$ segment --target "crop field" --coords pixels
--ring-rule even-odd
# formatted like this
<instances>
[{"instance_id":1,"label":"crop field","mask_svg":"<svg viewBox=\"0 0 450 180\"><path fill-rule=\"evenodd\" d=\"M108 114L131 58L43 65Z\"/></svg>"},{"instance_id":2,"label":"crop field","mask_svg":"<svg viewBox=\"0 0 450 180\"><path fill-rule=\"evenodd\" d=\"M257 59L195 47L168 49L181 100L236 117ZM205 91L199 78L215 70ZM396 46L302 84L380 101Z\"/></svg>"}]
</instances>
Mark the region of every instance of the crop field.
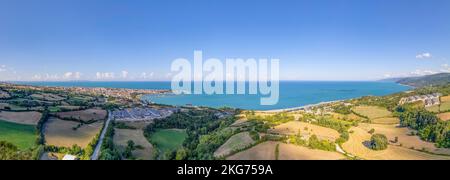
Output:
<instances>
[{"instance_id":1,"label":"crop field","mask_svg":"<svg viewBox=\"0 0 450 180\"><path fill-rule=\"evenodd\" d=\"M384 118L379 118L371 120L371 123L378 124L398 124L400 123L400 119L399 118L391 117L390 118L388 117Z\"/></svg>"},{"instance_id":2,"label":"crop field","mask_svg":"<svg viewBox=\"0 0 450 180\"><path fill-rule=\"evenodd\" d=\"M101 109L93 108L94 109L90 109L79 111L60 112L56 114L58 117L63 119L66 118L74 118L78 120L85 121L83 122L92 121L105 120L107 116L107 112L106 111Z\"/></svg>"},{"instance_id":3,"label":"crop field","mask_svg":"<svg viewBox=\"0 0 450 180\"><path fill-rule=\"evenodd\" d=\"M143 148L141 149L135 149L132 153L133 156L138 159L145 160L152 160L153 152L153 147L148 141L145 137L142 130L119 129L115 129L115 132L113 140L114 140L114 144L119 148L119 150L123 152L127 146L127 141L132 140L135 144L135 146L140 146Z\"/></svg>"},{"instance_id":4,"label":"crop field","mask_svg":"<svg viewBox=\"0 0 450 180\"><path fill-rule=\"evenodd\" d=\"M430 153L421 152L404 147L393 145L389 145L388 149L380 151L375 151L370 149L363 144L371 139L371 135L366 130L359 127L353 127L349 130L351 131L349 141L343 144L342 148L347 152L353 155L363 159L374 160L433 160L450 159L450 156L443 156L428 154ZM383 133L379 130L374 133ZM387 135L390 141L391 139L390 135ZM400 142L403 137L399 137ZM403 140L404 143L408 141Z\"/></svg>"},{"instance_id":5,"label":"crop field","mask_svg":"<svg viewBox=\"0 0 450 180\"><path fill-rule=\"evenodd\" d=\"M250 137L250 136L249 132L243 132L233 136L229 139L218 149L216 151L214 154L215 157L223 157L227 155L228 155L234 151L242 149L256 142Z\"/></svg>"},{"instance_id":6,"label":"crop field","mask_svg":"<svg viewBox=\"0 0 450 180\"><path fill-rule=\"evenodd\" d=\"M61 147L70 147L75 144L83 148L87 147L87 146L100 131L103 125L103 122L98 122L84 125L75 130L73 128L78 127L79 123L71 121L66 121L55 118L50 118L46 124L45 131L45 136L46 144Z\"/></svg>"},{"instance_id":7,"label":"crop field","mask_svg":"<svg viewBox=\"0 0 450 180\"><path fill-rule=\"evenodd\" d=\"M351 121L361 121L365 119L361 117L356 115L357 114L352 113L347 115L336 113L332 113L332 115L331 116L336 119L340 120Z\"/></svg>"},{"instance_id":8,"label":"crop field","mask_svg":"<svg viewBox=\"0 0 450 180\"><path fill-rule=\"evenodd\" d=\"M450 120L450 112L446 112L448 113L444 113L438 114L438 116L442 121L446 121Z\"/></svg>"},{"instance_id":9,"label":"crop field","mask_svg":"<svg viewBox=\"0 0 450 180\"><path fill-rule=\"evenodd\" d=\"M450 96L443 96L445 97L441 97L441 101L444 102L450 102Z\"/></svg>"},{"instance_id":10,"label":"crop field","mask_svg":"<svg viewBox=\"0 0 450 180\"><path fill-rule=\"evenodd\" d=\"M392 113L386 109L381 107L373 106L358 106L351 109L356 113L367 117L370 119L374 119L386 117L391 117L392 115Z\"/></svg>"},{"instance_id":11,"label":"crop field","mask_svg":"<svg viewBox=\"0 0 450 180\"><path fill-rule=\"evenodd\" d=\"M18 148L23 150L28 149L34 146L37 137L36 133L36 129L35 126L29 125L24 125L0 120L0 141L6 141L11 143L17 146Z\"/></svg>"},{"instance_id":12,"label":"crop field","mask_svg":"<svg viewBox=\"0 0 450 180\"><path fill-rule=\"evenodd\" d=\"M269 132L273 133L285 135L295 135L299 133L300 132L302 136L308 138L313 135L316 135L319 139L332 141L333 142L340 137L340 135L336 130L316 125L303 122L295 121L290 121L292 122L285 123L277 126L272 130Z\"/></svg>"},{"instance_id":13,"label":"crop field","mask_svg":"<svg viewBox=\"0 0 450 180\"><path fill-rule=\"evenodd\" d=\"M162 152L167 152L175 150L181 147L184 141L188 134L184 131L186 130L174 129L158 129L160 130L156 130L156 132L152 134L151 138L151 142L156 144L153 144Z\"/></svg>"},{"instance_id":14,"label":"crop field","mask_svg":"<svg viewBox=\"0 0 450 180\"><path fill-rule=\"evenodd\" d=\"M42 114L41 113L32 111L28 112L16 112L0 111L0 119L10 122L15 123L29 125L37 125L37 124L41 118Z\"/></svg>"},{"instance_id":15,"label":"crop field","mask_svg":"<svg viewBox=\"0 0 450 180\"><path fill-rule=\"evenodd\" d=\"M66 99L62 97L54 94L50 94L44 93L42 94L34 94L29 97L32 97L34 99L46 101L60 101Z\"/></svg>"},{"instance_id":16,"label":"crop field","mask_svg":"<svg viewBox=\"0 0 450 180\"><path fill-rule=\"evenodd\" d=\"M440 105L436 105L432 106L426 107L426 110L430 112L439 113L440 111Z\"/></svg>"},{"instance_id":17,"label":"crop field","mask_svg":"<svg viewBox=\"0 0 450 180\"><path fill-rule=\"evenodd\" d=\"M294 145L271 141L269 141L260 144L249 149L238 153L231 156L226 159L231 160L276 160L276 147L279 143L279 159L282 160L330 160L345 159L345 157L338 153L319 150L307 149L309 148Z\"/></svg>"},{"instance_id":18,"label":"crop field","mask_svg":"<svg viewBox=\"0 0 450 180\"><path fill-rule=\"evenodd\" d=\"M445 112L450 111L450 102L445 102L441 104L440 107L440 112Z\"/></svg>"}]
</instances>

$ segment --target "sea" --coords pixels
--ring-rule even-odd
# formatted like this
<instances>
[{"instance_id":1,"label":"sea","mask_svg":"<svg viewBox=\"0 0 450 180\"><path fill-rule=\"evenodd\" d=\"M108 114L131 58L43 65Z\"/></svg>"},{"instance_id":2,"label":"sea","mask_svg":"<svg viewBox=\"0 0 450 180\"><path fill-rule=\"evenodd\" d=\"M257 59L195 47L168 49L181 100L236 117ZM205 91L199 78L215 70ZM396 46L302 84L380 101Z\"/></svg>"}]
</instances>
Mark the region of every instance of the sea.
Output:
<instances>
[{"instance_id":1,"label":"sea","mask_svg":"<svg viewBox=\"0 0 450 180\"><path fill-rule=\"evenodd\" d=\"M182 106L187 105L212 107L216 108L223 107L229 107L253 110L272 110L292 108L325 102L349 99L372 95L375 96L381 96L409 90L412 88L392 82L381 82L377 81L363 82L337 82L315 81L280 81L280 92L278 104L273 105L261 105L260 102L261 97L268 97L260 95L208 95L204 94L200 95L175 95L171 94L159 95L147 95L142 98L146 99L155 103ZM171 85L170 82L108 82L86 81L74 81L72 82L12 82L14 83L41 86L76 87L98 87L119 88L142 89L170 89Z\"/></svg>"}]
</instances>

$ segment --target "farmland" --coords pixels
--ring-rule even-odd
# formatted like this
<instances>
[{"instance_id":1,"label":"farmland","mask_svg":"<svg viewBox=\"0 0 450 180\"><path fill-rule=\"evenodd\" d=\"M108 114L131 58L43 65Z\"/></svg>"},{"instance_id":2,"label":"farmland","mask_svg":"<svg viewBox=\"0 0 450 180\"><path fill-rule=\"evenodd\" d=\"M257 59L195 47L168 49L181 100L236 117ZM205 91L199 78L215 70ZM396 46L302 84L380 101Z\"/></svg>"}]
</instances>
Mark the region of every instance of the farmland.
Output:
<instances>
[{"instance_id":1,"label":"farmland","mask_svg":"<svg viewBox=\"0 0 450 180\"><path fill-rule=\"evenodd\" d=\"M439 120L446 121L450 120L450 112L446 112L448 113L443 113L436 115L441 119Z\"/></svg>"},{"instance_id":2,"label":"farmland","mask_svg":"<svg viewBox=\"0 0 450 180\"><path fill-rule=\"evenodd\" d=\"M380 151L375 151L370 149L363 144L370 140L371 135L365 130L359 127L351 127L352 134L351 132L349 141L343 144L343 149L347 152L353 155L363 159L374 160L420 160L443 159L450 159L450 156L444 156L434 155L403 147L393 145L389 145L388 149Z\"/></svg>"},{"instance_id":3,"label":"farmland","mask_svg":"<svg viewBox=\"0 0 450 180\"><path fill-rule=\"evenodd\" d=\"M374 119L387 117L391 117L392 115L393 114L389 111L383 108L375 106L358 106L352 109L355 113L356 113L370 119Z\"/></svg>"},{"instance_id":4,"label":"farmland","mask_svg":"<svg viewBox=\"0 0 450 180\"><path fill-rule=\"evenodd\" d=\"M251 145L256 142L250 137L250 136L249 132L243 132L233 136L229 139L226 142L226 143L221 146L214 154L215 157L222 157L227 155L233 152L233 151L240 150L247 147L247 146Z\"/></svg>"},{"instance_id":5,"label":"farmland","mask_svg":"<svg viewBox=\"0 0 450 180\"><path fill-rule=\"evenodd\" d=\"M0 111L0 119L4 120L5 121L21 124L32 125L36 125L41 118L42 114L38 112L31 111L27 112L14 112L4 111Z\"/></svg>"},{"instance_id":6,"label":"farmland","mask_svg":"<svg viewBox=\"0 0 450 180\"><path fill-rule=\"evenodd\" d=\"M127 146L127 142L131 140L135 143L135 146L139 146L142 148L136 148L136 149L132 151L132 156L137 159L148 160L154 159L153 158L153 147L147 140L144 136L143 132L142 130L122 129L117 129L115 130L114 139L114 144L118 147L121 152L125 151L125 149Z\"/></svg>"},{"instance_id":7,"label":"farmland","mask_svg":"<svg viewBox=\"0 0 450 180\"><path fill-rule=\"evenodd\" d=\"M32 97L34 99L46 101L60 101L66 99L62 97L54 94L43 93L41 94L34 94L29 97Z\"/></svg>"},{"instance_id":8,"label":"farmland","mask_svg":"<svg viewBox=\"0 0 450 180\"><path fill-rule=\"evenodd\" d=\"M90 124L85 124L75 130L74 128L78 127L80 125L78 122L68 121L63 120L55 118L50 118L47 123L45 129L45 139L47 144L60 147L72 147L73 145L77 145L84 148L88 145L99 132L102 127L103 123L99 122Z\"/></svg>"},{"instance_id":9,"label":"farmland","mask_svg":"<svg viewBox=\"0 0 450 180\"><path fill-rule=\"evenodd\" d=\"M335 152L331 152L319 150L307 149L309 148L294 145L271 141L269 141L260 144L245 151L238 153L227 158L229 160L277 160L276 150L277 144L279 147L279 152L278 159L281 160L332 160L345 159L345 156Z\"/></svg>"},{"instance_id":10,"label":"farmland","mask_svg":"<svg viewBox=\"0 0 450 180\"><path fill-rule=\"evenodd\" d=\"M329 140L333 142L337 139L338 139L340 135L336 130L312 124L309 124L304 122L294 121L290 121L292 122L285 123L277 126L272 130L269 132L273 133L287 135L295 135L299 133L300 131L300 133L303 137L308 138L313 135L315 135L320 139L325 140Z\"/></svg>"},{"instance_id":11,"label":"farmland","mask_svg":"<svg viewBox=\"0 0 450 180\"><path fill-rule=\"evenodd\" d=\"M17 146L18 148L23 150L28 149L34 146L37 137L36 134L35 126L29 125L25 125L8 122L0 120L0 141L6 141L11 143Z\"/></svg>"},{"instance_id":12,"label":"farmland","mask_svg":"<svg viewBox=\"0 0 450 180\"><path fill-rule=\"evenodd\" d=\"M157 129L155 133L154 132L150 138L151 138L151 142L157 147L160 152L168 152L176 150L181 147L183 142L185 139L187 135L185 131L186 130L174 129Z\"/></svg>"},{"instance_id":13,"label":"farmland","mask_svg":"<svg viewBox=\"0 0 450 180\"><path fill-rule=\"evenodd\" d=\"M88 109L86 110L78 111L60 112L55 115L62 119L74 119L86 122L93 121L103 120L106 119L107 113L105 110L97 109Z\"/></svg>"},{"instance_id":14,"label":"farmland","mask_svg":"<svg viewBox=\"0 0 450 180\"><path fill-rule=\"evenodd\" d=\"M383 118L379 118L371 120L370 122L376 124L399 124L400 122L401 121L397 118L393 117L387 117Z\"/></svg>"}]
</instances>

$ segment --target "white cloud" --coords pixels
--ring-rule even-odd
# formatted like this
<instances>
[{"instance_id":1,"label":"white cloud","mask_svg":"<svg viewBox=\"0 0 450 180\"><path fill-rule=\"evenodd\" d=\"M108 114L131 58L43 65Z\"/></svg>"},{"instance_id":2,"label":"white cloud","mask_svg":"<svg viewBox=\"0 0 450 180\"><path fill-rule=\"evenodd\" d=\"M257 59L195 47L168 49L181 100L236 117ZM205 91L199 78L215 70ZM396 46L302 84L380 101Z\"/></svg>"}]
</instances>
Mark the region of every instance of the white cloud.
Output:
<instances>
[{"instance_id":1,"label":"white cloud","mask_svg":"<svg viewBox=\"0 0 450 180\"><path fill-rule=\"evenodd\" d=\"M4 72L7 71L7 66L5 65L0 65L0 72Z\"/></svg>"},{"instance_id":2,"label":"white cloud","mask_svg":"<svg viewBox=\"0 0 450 180\"><path fill-rule=\"evenodd\" d=\"M419 70L418 68L418 70L411 72L410 75L417 76L422 76L435 74L439 73L437 71L429 70Z\"/></svg>"},{"instance_id":3,"label":"white cloud","mask_svg":"<svg viewBox=\"0 0 450 180\"><path fill-rule=\"evenodd\" d=\"M423 53L416 55L417 60L418 59L427 59L432 58L432 54L427 52L425 53Z\"/></svg>"},{"instance_id":4,"label":"white cloud","mask_svg":"<svg viewBox=\"0 0 450 180\"><path fill-rule=\"evenodd\" d=\"M450 66L447 64L443 64L442 67L441 72L448 73L450 73Z\"/></svg>"},{"instance_id":5,"label":"white cloud","mask_svg":"<svg viewBox=\"0 0 450 180\"><path fill-rule=\"evenodd\" d=\"M97 72L96 75L96 79L100 80L103 79L114 79L115 75L114 77L114 73L110 72L102 72L104 73L100 72Z\"/></svg>"},{"instance_id":6,"label":"white cloud","mask_svg":"<svg viewBox=\"0 0 450 180\"><path fill-rule=\"evenodd\" d=\"M66 72L65 74L64 72L63 79L77 79L77 80L81 78L81 73L79 72Z\"/></svg>"},{"instance_id":7,"label":"white cloud","mask_svg":"<svg viewBox=\"0 0 450 180\"><path fill-rule=\"evenodd\" d=\"M122 73L122 78L126 79L128 76L129 72L125 70L124 70L120 73Z\"/></svg>"},{"instance_id":8,"label":"white cloud","mask_svg":"<svg viewBox=\"0 0 450 180\"><path fill-rule=\"evenodd\" d=\"M142 72L140 76L141 79L149 79L153 78L154 74L153 72L148 73L144 72Z\"/></svg>"}]
</instances>

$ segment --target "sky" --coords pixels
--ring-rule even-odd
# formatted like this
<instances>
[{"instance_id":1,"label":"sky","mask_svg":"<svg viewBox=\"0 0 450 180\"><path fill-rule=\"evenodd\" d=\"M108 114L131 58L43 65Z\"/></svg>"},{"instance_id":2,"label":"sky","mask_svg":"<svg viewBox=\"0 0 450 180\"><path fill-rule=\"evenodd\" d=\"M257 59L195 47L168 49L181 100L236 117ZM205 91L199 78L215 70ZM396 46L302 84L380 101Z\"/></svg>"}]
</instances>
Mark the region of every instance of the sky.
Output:
<instances>
[{"instance_id":1,"label":"sky","mask_svg":"<svg viewBox=\"0 0 450 180\"><path fill-rule=\"evenodd\" d=\"M227 58L273 58L280 59L280 79L285 80L316 80L345 81L374 80L392 77L416 76L450 71L450 1L446 0L126 0L0 0L0 81L64 81L79 80L102 81L153 81L170 80L175 73L170 71L171 63L178 58L193 59L194 50L203 51L204 58L217 58L223 60Z\"/></svg>"}]
</instances>

